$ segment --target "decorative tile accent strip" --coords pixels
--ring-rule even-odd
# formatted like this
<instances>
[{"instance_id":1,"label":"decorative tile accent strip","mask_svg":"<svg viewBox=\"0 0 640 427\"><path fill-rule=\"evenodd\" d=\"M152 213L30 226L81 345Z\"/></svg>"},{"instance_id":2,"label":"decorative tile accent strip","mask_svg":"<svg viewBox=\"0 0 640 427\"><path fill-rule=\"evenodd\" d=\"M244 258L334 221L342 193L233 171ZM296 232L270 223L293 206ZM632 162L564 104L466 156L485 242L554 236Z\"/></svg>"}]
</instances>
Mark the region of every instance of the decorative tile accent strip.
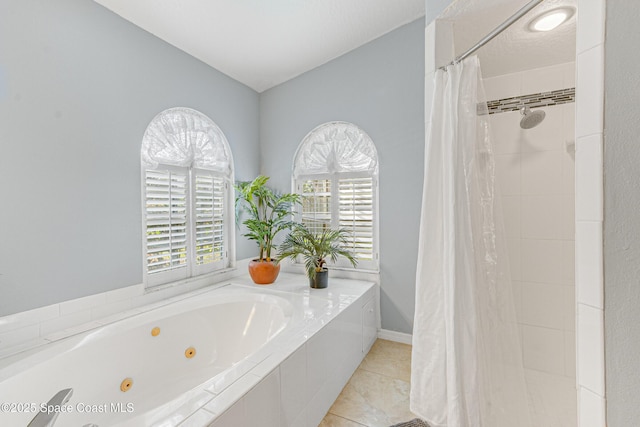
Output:
<instances>
[{"instance_id":1,"label":"decorative tile accent strip","mask_svg":"<svg viewBox=\"0 0 640 427\"><path fill-rule=\"evenodd\" d=\"M488 114L493 114L512 111L519 111L524 105L532 108L559 105L561 104L575 102L575 87L564 89L515 97L489 101L487 102ZM486 114L486 110L479 106L478 111L479 114Z\"/></svg>"}]
</instances>

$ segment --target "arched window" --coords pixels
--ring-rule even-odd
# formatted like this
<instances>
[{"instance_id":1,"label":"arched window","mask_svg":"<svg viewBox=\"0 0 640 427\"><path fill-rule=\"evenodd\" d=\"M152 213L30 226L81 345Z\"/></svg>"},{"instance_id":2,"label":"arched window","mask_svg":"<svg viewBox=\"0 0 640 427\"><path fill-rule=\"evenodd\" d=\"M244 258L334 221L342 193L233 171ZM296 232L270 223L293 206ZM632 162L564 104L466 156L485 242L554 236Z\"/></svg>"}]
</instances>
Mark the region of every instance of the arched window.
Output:
<instances>
[{"instance_id":1,"label":"arched window","mask_svg":"<svg viewBox=\"0 0 640 427\"><path fill-rule=\"evenodd\" d=\"M330 122L319 126L313 130L303 139L294 157L293 172L294 191L302 196L303 201L299 218L307 227L318 232L325 228L343 228L349 231L350 235L348 248L355 253L358 259L358 269L378 270L378 214L377 210L378 184L378 160L376 148L370 137L361 129L352 123L342 122ZM340 260L337 266L346 267L351 266L344 260Z\"/></svg>"},{"instance_id":2,"label":"arched window","mask_svg":"<svg viewBox=\"0 0 640 427\"><path fill-rule=\"evenodd\" d=\"M144 134L141 151L143 205L145 281L148 287L207 273L230 266L233 243L233 221L232 194L233 160L227 140L218 126L204 114L188 108L173 108L161 112L151 121Z\"/></svg>"}]
</instances>

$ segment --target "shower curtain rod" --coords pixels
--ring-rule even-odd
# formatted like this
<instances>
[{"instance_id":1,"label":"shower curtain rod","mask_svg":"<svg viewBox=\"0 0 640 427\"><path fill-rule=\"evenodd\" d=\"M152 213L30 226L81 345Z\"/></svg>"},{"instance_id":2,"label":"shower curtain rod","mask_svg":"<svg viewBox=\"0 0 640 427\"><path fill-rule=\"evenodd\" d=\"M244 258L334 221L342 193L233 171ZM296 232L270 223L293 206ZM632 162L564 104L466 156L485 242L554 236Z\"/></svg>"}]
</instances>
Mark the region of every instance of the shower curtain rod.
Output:
<instances>
[{"instance_id":1,"label":"shower curtain rod","mask_svg":"<svg viewBox=\"0 0 640 427\"><path fill-rule=\"evenodd\" d=\"M483 38L475 45L446 65L438 68L445 70L447 67L463 60L475 52L505 30L539 4L545 0L532 0L518 11Z\"/></svg>"}]
</instances>

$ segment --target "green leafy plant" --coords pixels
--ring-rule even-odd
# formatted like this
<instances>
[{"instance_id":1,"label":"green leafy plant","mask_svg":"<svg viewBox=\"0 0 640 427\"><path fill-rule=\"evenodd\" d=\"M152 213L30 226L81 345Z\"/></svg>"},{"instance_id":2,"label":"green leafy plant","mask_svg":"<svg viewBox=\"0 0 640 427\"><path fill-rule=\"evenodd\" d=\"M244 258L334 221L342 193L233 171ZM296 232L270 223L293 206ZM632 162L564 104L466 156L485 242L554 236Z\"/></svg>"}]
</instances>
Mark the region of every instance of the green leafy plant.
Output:
<instances>
[{"instance_id":1,"label":"green leafy plant","mask_svg":"<svg viewBox=\"0 0 640 427\"><path fill-rule=\"evenodd\" d=\"M279 247L279 255L280 259L301 257L303 258L308 277L312 279L316 277L316 273L321 272L326 265L328 258L335 262L341 256L347 258L355 268L357 261L353 253L343 248L347 244L348 232L344 229L325 229L318 233L314 233L302 224L297 224Z\"/></svg>"},{"instance_id":2,"label":"green leafy plant","mask_svg":"<svg viewBox=\"0 0 640 427\"><path fill-rule=\"evenodd\" d=\"M239 182L234 186L237 191L236 204L236 215L238 219L245 211L248 217L243 222L248 231L244 236L258 243L259 247L259 261L272 262L271 253L274 246L274 238L283 230L290 229L294 224L290 218L292 205L300 203L300 196L296 194L280 194L265 185L270 178L260 175L252 181Z\"/></svg>"}]
</instances>

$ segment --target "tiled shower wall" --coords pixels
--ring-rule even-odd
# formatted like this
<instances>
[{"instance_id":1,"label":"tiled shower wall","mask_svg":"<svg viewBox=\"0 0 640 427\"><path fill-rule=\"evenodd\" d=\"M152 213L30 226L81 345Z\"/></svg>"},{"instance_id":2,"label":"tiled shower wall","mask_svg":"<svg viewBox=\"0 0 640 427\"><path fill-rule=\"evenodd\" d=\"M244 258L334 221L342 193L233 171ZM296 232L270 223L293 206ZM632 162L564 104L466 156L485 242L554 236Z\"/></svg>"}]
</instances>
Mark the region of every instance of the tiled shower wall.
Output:
<instances>
[{"instance_id":1,"label":"tiled shower wall","mask_svg":"<svg viewBox=\"0 0 640 427\"><path fill-rule=\"evenodd\" d=\"M519 111L496 112L490 116L494 141L497 181L501 193L506 233L510 259L516 309L521 332L525 368L568 377L576 377L574 254L575 227L574 152L575 142L574 129L575 103L560 99L560 104L541 107L547 113L544 121L535 128L524 130L519 127L521 116ZM504 100L511 97L544 98L543 93L575 88L575 62L484 79L487 101Z\"/></svg>"}]
</instances>

